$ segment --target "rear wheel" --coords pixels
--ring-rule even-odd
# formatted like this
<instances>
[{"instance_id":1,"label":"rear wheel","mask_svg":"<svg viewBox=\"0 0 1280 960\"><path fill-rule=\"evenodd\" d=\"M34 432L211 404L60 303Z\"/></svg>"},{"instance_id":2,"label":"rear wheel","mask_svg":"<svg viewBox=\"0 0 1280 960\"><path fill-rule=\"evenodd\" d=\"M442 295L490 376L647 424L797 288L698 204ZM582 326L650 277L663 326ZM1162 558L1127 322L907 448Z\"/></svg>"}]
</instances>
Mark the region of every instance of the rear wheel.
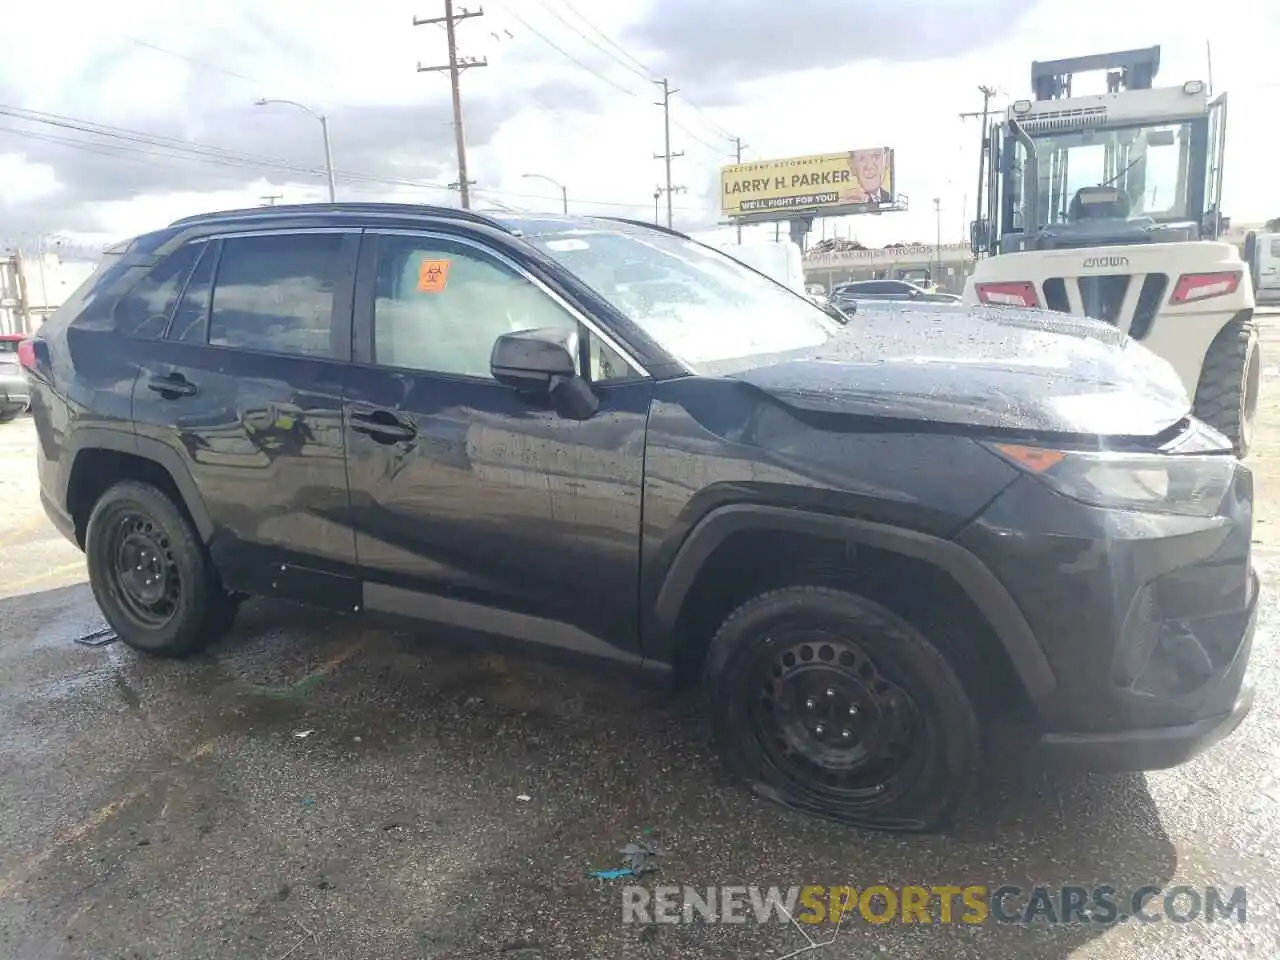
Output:
<instances>
[{"instance_id":1,"label":"rear wheel","mask_svg":"<svg viewBox=\"0 0 1280 960\"><path fill-rule=\"evenodd\" d=\"M733 612L712 641L708 664L716 737L729 766L764 796L803 811L861 827L910 832L933 830L945 824L964 793L977 762L979 737L976 716L962 683L946 657L914 627L885 608L855 594L829 588L787 587L760 595Z\"/></svg>"},{"instance_id":2,"label":"rear wheel","mask_svg":"<svg viewBox=\"0 0 1280 960\"><path fill-rule=\"evenodd\" d=\"M22 411L21 409L4 409L0 411L0 423L6 423L15 419Z\"/></svg>"},{"instance_id":3,"label":"rear wheel","mask_svg":"<svg viewBox=\"0 0 1280 960\"><path fill-rule=\"evenodd\" d=\"M108 489L94 506L86 530L86 556L93 593L108 623L127 645L154 655L178 657L194 653L229 630L237 605L222 589L209 556L181 510L160 489L144 483L124 480Z\"/></svg>"},{"instance_id":4,"label":"rear wheel","mask_svg":"<svg viewBox=\"0 0 1280 960\"><path fill-rule=\"evenodd\" d=\"M1233 319L1219 333L1208 350L1198 383L1195 401L1195 415L1228 436L1237 455L1243 457L1248 454L1252 444L1261 378L1261 358L1258 334L1252 318Z\"/></svg>"}]
</instances>

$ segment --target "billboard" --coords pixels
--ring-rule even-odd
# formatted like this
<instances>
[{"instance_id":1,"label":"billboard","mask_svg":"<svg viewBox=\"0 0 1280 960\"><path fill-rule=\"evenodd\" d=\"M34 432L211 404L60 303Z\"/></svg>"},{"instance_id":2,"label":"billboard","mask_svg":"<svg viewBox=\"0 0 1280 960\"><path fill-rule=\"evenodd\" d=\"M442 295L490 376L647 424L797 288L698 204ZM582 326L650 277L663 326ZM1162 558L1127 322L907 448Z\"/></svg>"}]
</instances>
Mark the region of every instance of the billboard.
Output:
<instances>
[{"instance_id":1,"label":"billboard","mask_svg":"<svg viewBox=\"0 0 1280 960\"><path fill-rule=\"evenodd\" d=\"M773 214L780 220L793 213L842 214L870 211L894 204L894 157L892 148L876 147L842 152L729 165L721 168L721 212L728 217L757 217Z\"/></svg>"}]
</instances>

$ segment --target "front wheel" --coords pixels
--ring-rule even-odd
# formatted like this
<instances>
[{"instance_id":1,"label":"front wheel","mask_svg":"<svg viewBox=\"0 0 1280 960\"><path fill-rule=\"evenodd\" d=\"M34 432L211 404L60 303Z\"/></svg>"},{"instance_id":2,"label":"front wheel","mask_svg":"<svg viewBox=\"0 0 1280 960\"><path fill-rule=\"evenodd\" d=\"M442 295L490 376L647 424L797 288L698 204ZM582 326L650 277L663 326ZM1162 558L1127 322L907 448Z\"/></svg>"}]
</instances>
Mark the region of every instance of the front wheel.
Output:
<instances>
[{"instance_id":1,"label":"front wheel","mask_svg":"<svg viewBox=\"0 0 1280 960\"><path fill-rule=\"evenodd\" d=\"M91 586L106 620L125 644L152 655L179 657L194 653L229 630L236 607L224 591L206 550L178 506L157 487L134 481L121 481L107 490L95 505L87 524L85 549Z\"/></svg>"},{"instance_id":2,"label":"front wheel","mask_svg":"<svg viewBox=\"0 0 1280 960\"><path fill-rule=\"evenodd\" d=\"M1208 350L1197 386L1194 408L1195 415L1224 434L1232 443L1237 456L1244 458L1251 449L1259 395L1262 364L1258 333L1253 318L1238 318L1231 321L1220 331Z\"/></svg>"},{"instance_id":3,"label":"front wheel","mask_svg":"<svg viewBox=\"0 0 1280 960\"><path fill-rule=\"evenodd\" d=\"M945 656L912 625L880 605L853 593L821 587L786 587L757 596L731 614L713 640L707 664L716 737L729 766L763 796L799 810L860 827L921 833L944 825L960 801L976 768L979 748L978 722L963 684Z\"/></svg>"}]
</instances>

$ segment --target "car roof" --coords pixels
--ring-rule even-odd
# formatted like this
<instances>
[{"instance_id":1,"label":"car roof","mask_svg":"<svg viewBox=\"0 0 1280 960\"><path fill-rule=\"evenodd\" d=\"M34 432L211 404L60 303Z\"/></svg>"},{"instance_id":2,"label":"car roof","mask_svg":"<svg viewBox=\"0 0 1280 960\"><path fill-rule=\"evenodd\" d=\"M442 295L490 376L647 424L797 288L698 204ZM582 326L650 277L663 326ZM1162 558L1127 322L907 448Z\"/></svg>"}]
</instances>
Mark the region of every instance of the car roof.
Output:
<instances>
[{"instance_id":1,"label":"car roof","mask_svg":"<svg viewBox=\"0 0 1280 960\"><path fill-rule=\"evenodd\" d=\"M260 223L282 220L296 221L310 217L323 218L343 218L446 219L480 224L515 235L554 232L592 226L603 226L639 228L686 236L655 224L624 218L599 217L473 210L435 205L375 202L339 202L284 205L215 211L185 217L168 224L170 228L249 222Z\"/></svg>"}]
</instances>

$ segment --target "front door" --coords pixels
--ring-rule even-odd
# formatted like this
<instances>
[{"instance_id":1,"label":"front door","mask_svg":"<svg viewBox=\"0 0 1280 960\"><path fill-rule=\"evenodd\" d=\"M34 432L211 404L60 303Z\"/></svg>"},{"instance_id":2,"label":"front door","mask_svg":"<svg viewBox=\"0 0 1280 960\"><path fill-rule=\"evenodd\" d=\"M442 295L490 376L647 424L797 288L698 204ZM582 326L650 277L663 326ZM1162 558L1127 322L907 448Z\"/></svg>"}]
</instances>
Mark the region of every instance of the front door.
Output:
<instances>
[{"instance_id":1,"label":"front door","mask_svg":"<svg viewBox=\"0 0 1280 960\"><path fill-rule=\"evenodd\" d=\"M651 383L583 321L582 315L499 250L459 235L368 231L362 245L355 300L356 356L346 394L345 419L352 515L367 607L548 643L606 657L634 658L639 652L637 605L643 454ZM489 373L489 357L497 336L518 329L562 327L580 332L582 370L600 400L598 413L584 421L563 419L545 405L496 382Z\"/></svg>"}]
</instances>

